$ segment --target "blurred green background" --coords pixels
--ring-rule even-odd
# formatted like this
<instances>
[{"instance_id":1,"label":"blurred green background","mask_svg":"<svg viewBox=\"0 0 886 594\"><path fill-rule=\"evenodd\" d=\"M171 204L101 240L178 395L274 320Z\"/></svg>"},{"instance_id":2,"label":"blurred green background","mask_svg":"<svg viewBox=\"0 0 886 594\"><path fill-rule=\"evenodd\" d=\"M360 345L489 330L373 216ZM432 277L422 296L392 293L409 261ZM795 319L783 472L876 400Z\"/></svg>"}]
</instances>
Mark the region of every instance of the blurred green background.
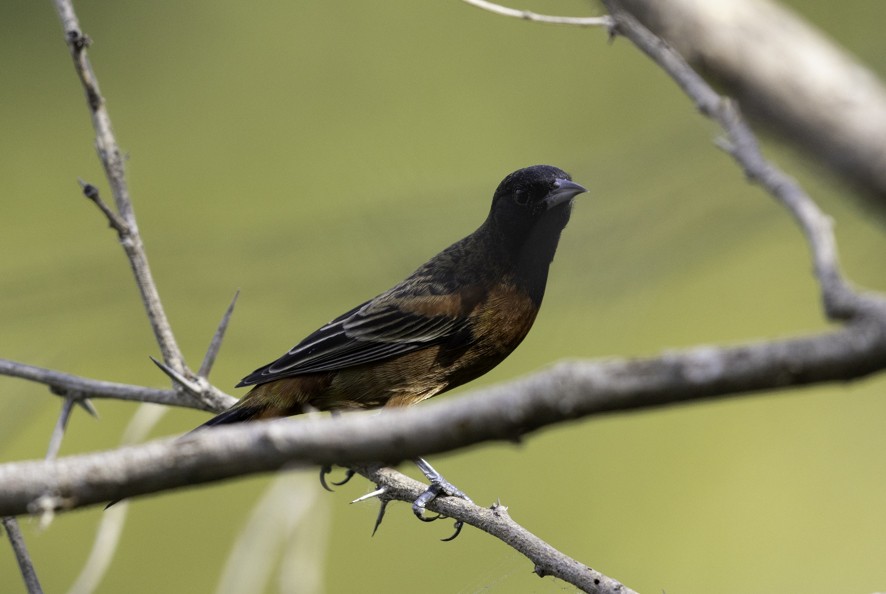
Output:
<instances>
[{"instance_id":1,"label":"blurred green background","mask_svg":"<svg viewBox=\"0 0 886 594\"><path fill-rule=\"evenodd\" d=\"M605 32L537 25L487 14L458 2L160 2L78 2L77 7L119 140L128 153L131 190L155 275L182 349L196 368L220 316L236 288L242 295L212 379L225 390L333 316L386 288L483 221L496 183L515 168L537 163L560 165L591 190L577 205L552 270L545 306L524 346L475 386L511 379L564 358L648 355L701 343L729 344L825 329L805 245L793 222L711 143L719 130L700 117L670 81L624 39L608 45ZM516 521L581 561L643 592L869 592L886 589L886 474L883 469L886 375L862 381L586 420L533 435L522 445L488 445L433 459L438 468L482 505L501 499ZM87 111L51 3L7 0L1 4L0 171L5 195L0 228L0 356L95 378L158 386L167 383L147 358L157 352L125 259L100 213L79 194L78 176L97 184L110 199L94 150ZM312 471L287 477L281 498L264 500L274 477L252 478L133 501L118 552L98 592L167 592L276 591L570 592L566 583L534 577L531 564L499 542L469 527L455 543L441 543L451 524L419 524L404 504L392 504L382 530L370 539L376 504L347 505L371 486L357 479L334 494L323 493ZM816 166L769 140L765 151L797 177L835 220L845 272L859 285L886 292L884 221ZM22 529L47 592L66 592L86 560L102 510L94 508L61 515L46 529L23 517ZM40 386L0 376L0 460L42 458L61 403ZM794 7L886 77L885 6L878 2L794 2ZM137 406L98 400L99 420L75 413L62 448L62 455L113 448ZM314 504L281 551L272 535L228 557L251 515L274 526L306 502ZM170 410L152 435L176 435L208 418L204 412ZM248 551L270 558L275 568L267 585L242 585L234 575L255 564ZM10 548L0 542L2 592L23 591ZM585 1L523 2L520 7L557 14L589 14Z\"/></svg>"}]
</instances>

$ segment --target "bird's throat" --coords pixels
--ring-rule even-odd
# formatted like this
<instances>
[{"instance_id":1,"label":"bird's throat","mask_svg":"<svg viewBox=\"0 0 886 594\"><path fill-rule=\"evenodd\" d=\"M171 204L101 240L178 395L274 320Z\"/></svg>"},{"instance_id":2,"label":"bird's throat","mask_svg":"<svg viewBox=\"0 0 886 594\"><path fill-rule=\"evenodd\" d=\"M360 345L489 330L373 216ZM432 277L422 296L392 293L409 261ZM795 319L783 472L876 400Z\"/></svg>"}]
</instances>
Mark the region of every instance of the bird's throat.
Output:
<instances>
[{"instance_id":1,"label":"bird's throat","mask_svg":"<svg viewBox=\"0 0 886 594\"><path fill-rule=\"evenodd\" d=\"M522 286L536 304L540 305L544 295L549 269L557 248L562 231L569 219L572 204L565 204L549 211L530 229L515 251L516 258L514 262L517 282Z\"/></svg>"}]
</instances>

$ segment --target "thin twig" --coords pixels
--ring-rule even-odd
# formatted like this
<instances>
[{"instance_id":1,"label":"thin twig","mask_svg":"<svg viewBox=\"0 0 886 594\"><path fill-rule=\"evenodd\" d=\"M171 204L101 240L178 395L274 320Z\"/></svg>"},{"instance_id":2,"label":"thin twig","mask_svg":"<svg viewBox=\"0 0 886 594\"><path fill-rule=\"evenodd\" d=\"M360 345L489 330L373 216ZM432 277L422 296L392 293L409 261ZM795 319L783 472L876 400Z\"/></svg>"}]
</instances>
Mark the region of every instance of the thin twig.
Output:
<instances>
[{"instance_id":1,"label":"thin twig","mask_svg":"<svg viewBox=\"0 0 886 594\"><path fill-rule=\"evenodd\" d=\"M69 397L62 402L62 409L51 436L45 459L50 460L55 459L60 449L62 440L72 411L77 400Z\"/></svg>"},{"instance_id":2,"label":"thin twig","mask_svg":"<svg viewBox=\"0 0 886 594\"><path fill-rule=\"evenodd\" d=\"M42 594L43 591L16 519L12 517L3 517L2 523L8 535L29 594ZM57 456L68 420L76 402L73 398L66 398L63 402L61 413L52 434L45 459L52 460Z\"/></svg>"},{"instance_id":3,"label":"thin twig","mask_svg":"<svg viewBox=\"0 0 886 594\"><path fill-rule=\"evenodd\" d=\"M94 186L81 179L77 180L81 186L84 195L94 203L102 212L108 220L110 226L118 233L118 237L122 240L130 233L127 223L118 215L102 200L98 189Z\"/></svg>"},{"instance_id":4,"label":"thin twig","mask_svg":"<svg viewBox=\"0 0 886 594\"><path fill-rule=\"evenodd\" d=\"M42 594L43 590L37 576L29 555L16 519L12 517L2 517L2 524L6 531L16 556L19 567L29 594Z\"/></svg>"},{"instance_id":5,"label":"thin twig","mask_svg":"<svg viewBox=\"0 0 886 594\"><path fill-rule=\"evenodd\" d=\"M541 23L576 26L583 27L610 27L613 21L609 16L587 17L576 17L556 16L540 14L531 11L516 9L504 6L485 0L463 0L465 3L496 14Z\"/></svg>"},{"instance_id":6,"label":"thin twig","mask_svg":"<svg viewBox=\"0 0 886 594\"><path fill-rule=\"evenodd\" d=\"M149 319L164 360L171 367L184 374L189 373L162 305L148 262L136 221L125 176L125 159L114 135L108 110L86 51L92 41L82 32L71 0L54 0L55 7L61 21L74 66L83 87L96 136L96 148L114 198L120 220L115 225L115 218L109 215L109 208L105 213L117 232L134 274ZM97 199L98 194L94 186L89 186L96 198L89 197L101 208L101 204Z\"/></svg>"},{"instance_id":7,"label":"thin twig","mask_svg":"<svg viewBox=\"0 0 886 594\"><path fill-rule=\"evenodd\" d=\"M219 351L232 314L240 292L241 291L237 290L223 316L207 350L206 354L197 375L201 378L207 378L214 364L217 355Z\"/></svg>"},{"instance_id":8,"label":"thin twig","mask_svg":"<svg viewBox=\"0 0 886 594\"><path fill-rule=\"evenodd\" d=\"M541 577L553 576L590 593L601 594L630 594L634 591L615 580L583 564L559 551L514 521L508 513L508 508L497 502L489 508L484 508L455 497L445 497L435 500L428 508L447 517L461 519L497 538L527 557L534 565L534 572ZM426 490L427 486L390 468L357 468L359 473L377 484L384 484L385 490L384 498L406 501L413 501Z\"/></svg>"},{"instance_id":9,"label":"thin twig","mask_svg":"<svg viewBox=\"0 0 886 594\"><path fill-rule=\"evenodd\" d=\"M777 134L805 154L816 167L828 167L862 190L851 197L882 208L886 205L886 151L882 140L886 137L886 87L881 79L882 69L872 69L790 8L790 3L767 0L719 0L713 1L683 0L620 0L620 4L656 35L666 40L692 64L703 67L706 78L718 80L720 91L739 98L743 112L765 123L768 132Z\"/></svg>"},{"instance_id":10,"label":"thin twig","mask_svg":"<svg viewBox=\"0 0 886 594\"><path fill-rule=\"evenodd\" d=\"M809 246L816 276L820 286L826 314L832 320L847 320L866 313L872 307L882 307L882 299L870 299L857 294L840 274L836 245L830 221L796 182L763 156L753 133L740 114L736 104L716 93L688 64L673 48L648 30L616 0L603 0L615 21L610 33L624 35L665 71L692 100L701 112L717 122L727 132L728 140L725 147L741 167L748 178L762 186L788 210L801 227Z\"/></svg>"},{"instance_id":11,"label":"thin twig","mask_svg":"<svg viewBox=\"0 0 886 594\"><path fill-rule=\"evenodd\" d=\"M201 409L216 412L228 407L237 400L231 396L223 394L218 403L212 405L191 399L183 399L177 391L169 389L162 389L97 380L0 358L0 375L22 378L47 385L54 394L66 397L73 397L84 406L89 407L87 398L107 398Z\"/></svg>"},{"instance_id":12,"label":"thin twig","mask_svg":"<svg viewBox=\"0 0 886 594\"><path fill-rule=\"evenodd\" d=\"M77 578L70 588L67 594L89 594L95 591L109 568L117 549L126 521L129 503L124 500L105 512L96 531L92 549ZM141 405L137 408L123 434L121 444L126 445L142 442L170 409L163 407Z\"/></svg>"}]
</instances>

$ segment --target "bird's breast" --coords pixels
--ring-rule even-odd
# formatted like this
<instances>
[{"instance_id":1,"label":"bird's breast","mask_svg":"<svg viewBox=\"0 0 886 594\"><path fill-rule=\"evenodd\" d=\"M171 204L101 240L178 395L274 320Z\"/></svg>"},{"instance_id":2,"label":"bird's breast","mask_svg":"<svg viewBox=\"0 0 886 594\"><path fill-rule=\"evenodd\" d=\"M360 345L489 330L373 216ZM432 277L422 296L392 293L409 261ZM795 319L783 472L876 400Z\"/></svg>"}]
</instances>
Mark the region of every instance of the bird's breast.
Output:
<instances>
[{"instance_id":1,"label":"bird's breast","mask_svg":"<svg viewBox=\"0 0 886 594\"><path fill-rule=\"evenodd\" d=\"M501 284L489 291L484 299L475 307L470 316L470 337L464 347L464 351L447 369L447 390L468 382L488 372L504 360L522 341L529 331L535 319L538 309L532 299L524 292L509 284Z\"/></svg>"},{"instance_id":2,"label":"bird's breast","mask_svg":"<svg viewBox=\"0 0 886 594\"><path fill-rule=\"evenodd\" d=\"M472 315L472 333L480 347L509 354L525 337L534 323L538 309L531 297L512 284L502 284L493 289L476 308Z\"/></svg>"}]
</instances>

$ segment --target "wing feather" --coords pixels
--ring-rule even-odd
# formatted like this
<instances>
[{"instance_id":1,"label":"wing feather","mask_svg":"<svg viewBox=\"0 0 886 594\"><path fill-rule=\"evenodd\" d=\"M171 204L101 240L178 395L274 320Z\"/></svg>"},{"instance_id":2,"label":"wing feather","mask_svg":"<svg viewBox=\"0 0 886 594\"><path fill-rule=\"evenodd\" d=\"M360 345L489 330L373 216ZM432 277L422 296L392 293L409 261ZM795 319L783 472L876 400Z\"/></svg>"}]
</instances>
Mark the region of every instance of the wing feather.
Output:
<instances>
[{"instance_id":1,"label":"wing feather","mask_svg":"<svg viewBox=\"0 0 886 594\"><path fill-rule=\"evenodd\" d=\"M445 340L463 331L469 323L465 317L456 315L427 315L406 310L399 301L377 298L357 307L328 323L307 337L274 362L256 370L239 383L237 387L264 383L285 377L312 373L327 372L384 360L405 354Z\"/></svg>"}]
</instances>

